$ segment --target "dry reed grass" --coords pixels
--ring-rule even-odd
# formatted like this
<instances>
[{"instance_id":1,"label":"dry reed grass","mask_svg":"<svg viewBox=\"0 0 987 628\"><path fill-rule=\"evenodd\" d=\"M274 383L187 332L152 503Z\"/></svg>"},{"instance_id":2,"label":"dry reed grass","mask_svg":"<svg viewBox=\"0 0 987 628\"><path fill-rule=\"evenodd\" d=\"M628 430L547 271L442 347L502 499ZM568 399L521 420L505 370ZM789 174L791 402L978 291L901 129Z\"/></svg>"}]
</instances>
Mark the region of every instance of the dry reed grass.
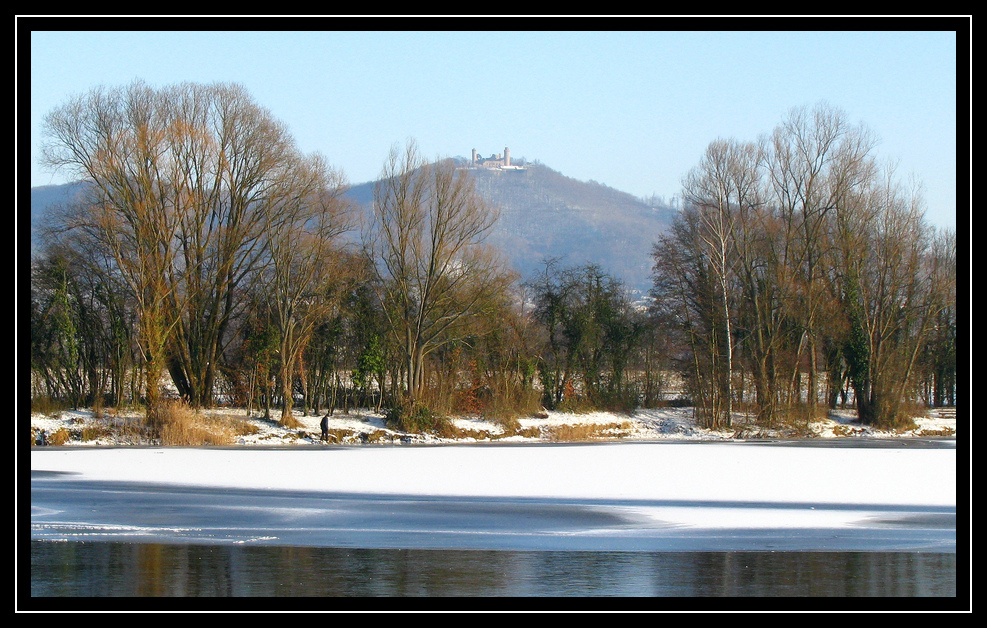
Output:
<instances>
[{"instance_id":1,"label":"dry reed grass","mask_svg":"<svg viewBox=\"0 0 987 628\"><path fill-rule=\"evenodd\" d=\"M256 427L241 419L216 415L206 415L199 413L180 402L168 402L159 410L157 418L162 445L173 446L227 445L235 443L238 437L257 432Z\"/></svg>"},{"instance_id":2,"label":"dry reed grass","mask_svg":"<svg viewBox=\"0 0 987 628\"><path fill-rule=\"evenodd\" d=\"M604 438L621 438L627 436L632 428L631 424L627 422L599 424L588 423L572 424L565 424L543 429L549 440L556 442L567 442L593 440Z\"/></svg>"}]
</instances>

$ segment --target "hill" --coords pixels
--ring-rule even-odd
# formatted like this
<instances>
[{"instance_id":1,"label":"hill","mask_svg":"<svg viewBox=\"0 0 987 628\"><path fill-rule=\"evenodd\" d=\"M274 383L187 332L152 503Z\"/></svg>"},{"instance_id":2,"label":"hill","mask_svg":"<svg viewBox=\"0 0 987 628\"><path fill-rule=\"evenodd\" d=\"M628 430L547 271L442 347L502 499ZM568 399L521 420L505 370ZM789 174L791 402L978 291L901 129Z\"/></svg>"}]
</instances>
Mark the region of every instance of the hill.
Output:
<instances>
[{"instance_id":1,"label":"hill","mask_svg":"<svg viewBox=\"0 0 987 628\"><path fill-rule=\"evenodd\" d=\"M77 182L61 185L50 185L31 188L30 209L31 244L35 244L37 229L41 227L51 208L67 204L79 195L84 188L84 183Z\"/></svg>"},{"instance_id":2,"label":"hill","mask_svg":"<svg viewBox=\"0 0 987 628\"><path fill-rule=\"evenodd\" d=\"M622 279L629 289L645 292L650 288L651 249L660 234L668 228L676 211L665 204L652 205L631 195L598 183L577 181L536 162L518 170L466 169L475 179L478 192L489 202L499 207L502 214L488 241L501 249L513 267L527 279L544 267L544 259L559 258L564 265L598 264L606 271ZM369 209L372 198L374 181L353 186L349 193L352 200Z\"/></svg>"},{"instance_id":3,"label":"hill","mask_svg":"<svg viewBox=\"0 0 987 628\"><path fill-rule=\"evenodd\" d=\"M518 170L470 169L464 170L475 178L478 192L489 202L499 207L502 215L488 241L502 250L509 263L526 279L544 268L544 259L559 258L564 265L598 264L606 271L623 280L629 289L645 292L650 288L651 246L673 220L675 209L661 203L655 206L633 196L598 183L577 181L535 161ZM35 238L35 231L49 208L65 203L83 188L80 183L37 187L31 189L31 212L32 244ZM347 196L368 211L372 202L374 181L351 186Z\"/></svg>"}]
</instances>

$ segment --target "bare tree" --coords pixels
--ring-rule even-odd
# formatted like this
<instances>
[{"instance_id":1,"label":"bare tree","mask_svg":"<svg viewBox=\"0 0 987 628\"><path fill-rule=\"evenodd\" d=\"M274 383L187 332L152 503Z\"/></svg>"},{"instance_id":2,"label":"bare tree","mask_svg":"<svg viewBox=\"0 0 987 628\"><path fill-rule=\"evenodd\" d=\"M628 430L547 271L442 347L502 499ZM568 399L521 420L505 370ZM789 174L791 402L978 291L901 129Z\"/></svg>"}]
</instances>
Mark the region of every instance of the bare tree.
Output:
<instances>
[{"instance_id":1,"label":"bare tree","mask_svg":"<svg viewBox=\"0 0 987 628\"><path fill-rule=\"evenodd\" d=\"M687 205L654 252L656 306L677 301L681 308L676 318L673 308L664 308L686 333L691 349L691 386L699 411L713 424L731 413L734 369L749 363L757 392L758 422L771 425L778 410L799 411L811 418L817 399L818 358L825 355L831 392L849 380L861 421L891 426L905 425L903 410L917 395L919 360L931 337L941 329L949 336L953 260L947 238L934 237L923 220L921 195L896 183L891 169L881 178L871 153L875 141L864 127L848 124L845 114L824 104L794 110L772 135L754 145L721 139L710 144L702 160L683 182Z\"/></svg>"},{"instance_id":2,"label":"bare tree","mask_svg":"<svg viewBox=\"0 0 987 628\"><path fill-rule=\"evenodd\" d=\"M97 89L54 110L45 117L45 129L50 141L43 146L44 163L54 168L64 168L94 183L88 227L111 254L120 278L136 301L139 312L138 338L146 375L145 383L149 420L154 421L159 399L161 376L165 363L168 340L178 320L170 301L174 287L169 278L177 253L175 235L180 215L172 205L169 182L159 175L166 166L167 145L163 128L164 113L158 95L139 81L124 89L111 90Z\"/></svg>"},{"instance_id":3,"label":"bare tree","mask_svg":"<svg viewBox=\"0 0 987 628\"><path fill-rule=\"evenodd\" d=\"M403 153L393 148L375 190L370 229L365 233L365 248L373 261L390 330L403 348L406 390L412 401L421 400L426 384L425 362L428 355L443 345L459 338L456 325L475 315L485 306L492 291L501 290L507 279L496 256L482 244L495 222L498 213L483 202L475 191L473 181L465 171L457 171L451 161L425 162L413 141L408 143Z\"/></svg>"},{"instance_id":4,"label":"bare tree","mask_svg":"<svg viewBox=\"0 0 987 628\"><path fill-rule=\"evenodd\" d=\"M955 405L956 381L956 340L957 332L956 291L957 287L956 264L956 241L955 232L951 230L944 230L935 234L927 265L929 269L928 284L936 290L938 301L930 334L923 361L927 388L926 398L931 406Z\"/></svg>"},{"instance_id":5,"label":"bare tree","mask_svg":"<svg viewBox=\"0 0 987 628\"><path fill-rule=\"evenodd\" d=\"M283 184L293 190L278 208L280 218L267 236L270 261L265 274L264 290L273 314L273 322L278 334L282 396L281 423L288 427L298 426L292 416L293 398L293 377L297 371L304 380L305 370L299 363L316 327L332 315L345 293L346 280L353 276L353 267L343 249L338 237L350 228L348 204L342 197L344 183L340 174L328 169L320 159L313 159L293 171L296 178Z\"/></svg>"},{"instance_id":6,"label":"bare tree","mask_svg":"<svg viewBox=\"0 0 987 628\"><path fill-rule=\"evenodd\" d=\"M241 86L183 84L156 90L139 81L119 89L96 88L51 111L45 119L44 161L50 168L63 168L92 184L92 199L73 227L85 231L113 259L112 277L123 284L137 304L139 342L146 373L145 383L150 419L156 411L163 368L168 367L181 394L195 405L211 403L213 385L230 319L240 305L243 285L264 260L265 234L277 227L305 175L306 160L300 156L285 126L252 101Z\"/></svg>"},{"instance_id":7,"label":"bare tree","mask_svg":"<svg viewBox=\"0 0 987 628\"><path fill-rule=\"evenodd\" d=\"M716 427L721 417L721 398L722 382L717 339L717 312L722 310L717 305L717 283L708 257L705 253L701 233L703 226L695 206L688 204L673 223L668 233L661 235L653 250L654 299L653 306L670 334L683 333L682 345L688 350L676 361L678 369L684 377L693 402L697 419L706 427Z\"/></svg>"},{"instance_id":8,"label":"bare tree","mask_svg":"<svg viewBox=\"0 0 987 628\"><path fill-rule=\"evenodd\" d=\"M765 157L765 170L769 182L770 200L778 226L770 260L776 268L781 304L789 326L798 331L790 363L788 395L791 404L801 405L800 385L803 356L808 356L809 368L806 402L811 414L817 400L817 345L820 333L820 313L827 299L825 258L829 245L830 215L849 194L873 176L873 160L870 154L876 141L865 127L850 124L845 113L824 103L811 107L792 108L787 118L773 131Z\"/></svg>"},{"instance_id":9,"label":"bare tree","mask_svg":"<svg viewBox=\"0 0 987 628\"><path fill-rule=\"evenodd\" d=\"M278 229L285 218L283 208L297 192L292 186L305 177L306 158L300 156L286 127L253 101L241 86L222 84L211 85L181 84L162 91L169 114L168 136L171 169L165 173L181 215L177 236L182 258L175 270L181 277L182 314L172 345L169 369L178 390L194 405L211 405L217 366L224 348L231 319L243 306L241 295L260 264L268 259L264 248L269 242L264 235Z\"/></svg>"},{"instance_id":10,"label":"bare tree","mask_svg":"<svg viewBox=\"0 0 987 628\"><path fill-rule=\"evenodd\" d=\"M737 230L742 214L756 209L760 202L757 192L758 146L730 140L716 140L709 145L699 165L686 176L683 188L684 197L693 207L699 219L698 236L718 290L718 301L723 329L718 345L723 347L725 364L717 376L720 380L723 420L728 428L732 423L734 388L734 319L736 315L733 304L735 289L731 284L735 281L737 270Z\"/></svg>"},{"instance_id":11,"label":"bare tree","mask_svg":"<svg viewBox=\"0 0 987 628\"><path fill-rule=\"evenodd\" d=\"M955 265L948 238L938 240L924 220L924 202L917 190L906 190L893 179L893 168L888 168L883 179L873 179L858 197L858 202L839 215L839 290L847 320L847 332L843 345L860 421L890 427L907 427L910 422L904 410L908 401L916 398L916 364L921 350L935 326L939 313L952 305L949 280Z\"/></svg>"}]
</instances>

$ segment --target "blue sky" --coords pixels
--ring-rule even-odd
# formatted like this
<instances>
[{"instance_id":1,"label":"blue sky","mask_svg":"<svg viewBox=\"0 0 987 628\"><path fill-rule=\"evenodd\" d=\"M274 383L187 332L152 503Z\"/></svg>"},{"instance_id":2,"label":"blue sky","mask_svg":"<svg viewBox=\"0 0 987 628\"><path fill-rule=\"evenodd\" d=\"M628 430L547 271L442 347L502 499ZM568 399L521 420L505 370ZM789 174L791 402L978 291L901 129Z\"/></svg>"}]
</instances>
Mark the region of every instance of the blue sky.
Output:
<instances>
[{"instance_id":1,"label":"blue sky","mask_svg":"<svg viewBox=\"0 0 987 628\"><path fill-rule=\"evenodd\" d=\"M39 125L46 112L97 85L120 86L139 78L156 87L182 82L237 82L289 127L303 152L320 152L354 184L377 178L391 147L413 138L427 157L468 156L474 147L484 156L510 148L513 157L539 161L571 178L596 181L640 197L655 193L669 199L680 192L682 177L698 162L707 144L718 138L752 140L778 126L791 108L825 101L845 111L851 121L863 123L880 138L878 157L897 160L900 180L913 176L923 184L929 221L939 226L956 227L957 46L955 32L777 31L635 31L631 32L483 31L55 31L30 32L31 186L64 183L64 178L38 168ZM374 21L312 20L313 27L363 27ZM278 27L278 19L235 21L236 26ZM676 26L676 20L633 21L635 28ZM904 22L927 28L928 19ZM597 21L575 21L582 28ZM432 23L408 19L408 25Z\"/></svg>"}]
</instances>

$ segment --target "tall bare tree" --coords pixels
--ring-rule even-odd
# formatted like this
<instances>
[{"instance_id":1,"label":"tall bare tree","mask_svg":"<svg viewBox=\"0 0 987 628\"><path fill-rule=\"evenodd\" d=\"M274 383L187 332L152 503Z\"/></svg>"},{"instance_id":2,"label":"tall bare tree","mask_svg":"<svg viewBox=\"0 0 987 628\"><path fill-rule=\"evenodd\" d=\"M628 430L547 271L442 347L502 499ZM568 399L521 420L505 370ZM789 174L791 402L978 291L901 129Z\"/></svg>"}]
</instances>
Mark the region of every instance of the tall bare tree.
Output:
<instances>
[{"instance_id":1,"label":"tall bare tree","mask_svg":"<svg viewBox=\"0 0 987 628\"><path fill-rule=\"evenodd\" d=\"M717 313L723 310L718 307L717 284L708 255L704 253L703 239L701 233L704 228L694 205L689 204L684 208L667 233L661 235L653 250L654 267L653 308L666 327L669 335L682 334L681 343L686 350L676 361L677 369L684 377L689 394L693 400L696 417L705 427L716 427L721 419L722 369L719 364L719 345L717 341Z\"/></svg>"},{"instance_id":2,"label":"tall bare tree","mask_svg":"<svg viewBox=\"0 0 987 628\"><path fill-rule=\"evenodd\" d=\"M306 166L284 124L253 102L242 86L222 84L209 85L181 84L156 90L140 81L119 89L96 88L51 111L45 118L44 162L51 168L62 168L91 183L92 197L75 225L96 240L114 261L113 278L122 282L137 304L139 341L146 373L145 387L151 419L156 408L163 369L167 366L182 395L195 405L211 403L213 385L229 320L239 306L243 284L264 260L265 235L283 219L282 208L295 197Z\"/></svg>"},{"instance_id":3,"label":"tall bare tree","mask_svg":"<svg viewBox=\"0 0 987 628\"><path fill-rule=\"evenodd\" d=\"M411 140L403 152L393 148L375 190L370 228L365 235L365 247L374 262L381 298L391 331L403 349L406 391L411 400L421 400L426 384L425 364L427 356L443 345L460 337L456 325L474 316L485 306L492 291L503 289L507 278L498 259L483 243L499 215L480 198L468 173L457 170L450 160L426 163Z\"/></svg>"},{"instance_id":4,"label":"tall bare tree","mask_svg":"<svg viewBox=\"0 0 987 628\"><path fill-rule=\"evenodd\" d=\"M927 397L932 406L954 405L956 394L956 344L957 328L956 295L957 286L956 263L956 239L954 230L944 230L935 234L933 245L927 264L930 270L928 280L938 293L939 305L936 310L928 345L925 350L923 363L926 384L928 388Z\"/></svg>"},{"instance_id":5,"label":"tall bare tree","mask_svg":"<svg viewBox=\"0 0 987 628\"><path fill-rule=\"evenodd\" d=\"M873 176L874 167L871 153L876 141L865 127L851 124L842 110L821 103L811 107L794 107L772 134L765 155L765 170L769 184L771 206L778 226L770 260L776 268L781 304L789 327L796 330L797 336L790 365L788 392L790 403L800 405L801 371L804 356L808 358L809 369L806 402L811 411L817 400L817 346L820 334L820 313L827 299L823 259L830 241L828 235L831 214L852 191Z\"/></svg>"},{"instance_id":6,"label":"tall bare tree","mask_svg":"<svg viewBox=\"0 0 987 628\"><path fill-rule=\"evenodd\" d=\"M722 421L728 427L732 424L734 389L734 347L735 289L731 284L735 282L737 274L737 260L738 224L743 214L755 210L760 202L757 192L758 149L756 145L743 143L733 140L716 140L708 146L699 165L688 174L683 185L684 196L698 216L700 228L697 233L718 291L719 320L723 327L720 341L716 343L724 352L724 364L717 376L721 385Z\"/></svg>"},{"instance_id":7,"label":"tall bare tree","mask_svg":"<svg viewBox=\"0 0 987 628\"><path fill-rule=\"evenodd\" d=\"M654 252L656 306L678 302L679 314L667 306L662 310L685 331L691 347L691 391L702 414L713 423L730 412L734 368L749 365L756 390L759 423L770 425L780 411L813 414L818 395L819 358L826 357L831 404L844 379L850 382L861 421L891 426L905 425L903 409L917 397L919 359L931 336L941 329L949 336L953 260L948 237L934 236L924 222L921 195L898 184L891 169L881 176L871 152L875 142L865 127L849 124L844 113L825 104L793 110L783 123L756 145L721 139L710 144L700 163L683 182L687 205Z\"/></svg>"},{"instance_id":8,"label":"tall bare tree","mask_svg":"<svg viewBox=\"0 0 987 628\"><path fill-rule=\"evenodd\" d=\"M120 278L135 300L139 311L138 338L146 375L145 385L149 419L153 421L158 407L161 375L165 364L167 343L179 318L170 303L174 287L169 280L177 255L175 235L180 214L172 205L170 183L159 174L166 168L167 144L164 130L166 117L157 94L143 83L136 82L125 89L96 89L52 111L45 118L45 131L50 141L43 146L44 161L52 168L65 168L93 183L88 224L92 234L102 242L113 258Z\"/></svg>"},{"instance_id":9,"label":"tall bare tree","mask_svg":"<svg viewBox=\"0 0 987 628\"><path fill-rule=\"evenodd\" d=\"M294 191L278 208L281 218L267 236L270 261L264 276L264 290L271 308L278 338L282 395L281 424L290 427L298 426L292 415L293 399L293 379L296 372L304 379L305 371L299 363L316 327L331 316L345 294L348 279L353 278L355 266L344 251L338 236L351 228L349 205L342 197L344 183L340 174L327 168L321 160L315 159L295 171L296 179L284 183Z\"/></svg>"},{"instance_id":10,"label":"tall bare tree","mask_svg":"<svg viewBox=\"0 0 987 628\"><path fill-rule=\"evenodd\" d=\"M176 205L181 211L179 230L181 293L185 303L172 345L170 373L180 392L194 405L211 405L216 375L231 319L242 307L241 295L260 264L268 260L264 248L269 242L264 235L278 229L286 219L283 208L299 191L291 187L304 184L308 158L300 156L286 127L253 101L241 86L222 84L211 85L181 84L162 91L162 96L168 108L170 122L167 133L172 159L166 177L171 182Z\"/></svg>"},{"instance_id":11,"label":"tall bare tree","mask_svg":"<svg viewBox=\"0 0 987 628\"><path fill-rule=\"evenodd\" d=\"M905 410L908 401L916 398L916 364L922 348L933 331L940 312L953 305L948 278L954 273L955 258L950 255L949 238L937 241L935 234L924 221L924 202L919 191L904 189L893 177L893 168L888 168L883 177L872 180L858 196L857 203L839 214L839 280L837 285L847 321L843 348L860 421L890 427L907 427L910 421Z\"/></svg>"}]
</instances>

